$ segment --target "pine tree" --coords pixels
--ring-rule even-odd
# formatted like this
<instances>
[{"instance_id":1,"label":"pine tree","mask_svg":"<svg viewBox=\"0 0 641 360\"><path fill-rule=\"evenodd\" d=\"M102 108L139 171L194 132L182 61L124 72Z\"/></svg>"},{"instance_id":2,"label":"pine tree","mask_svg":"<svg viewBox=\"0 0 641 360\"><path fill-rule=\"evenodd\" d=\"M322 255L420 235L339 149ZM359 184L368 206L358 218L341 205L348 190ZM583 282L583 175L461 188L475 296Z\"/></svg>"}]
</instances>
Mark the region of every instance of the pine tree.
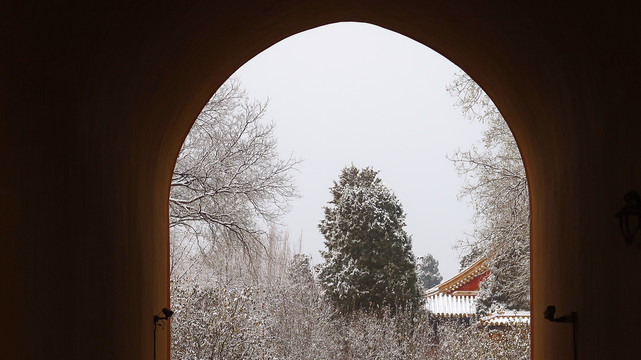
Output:
<instances>
[{"instance_id":1,"label":"pine tree","mask_svg":"<svg viewBox=\"0 0 641 360\"><path fill-rule=\"evenodd\" d=\"M416 308L420 301L415 268L415 261L411 248L411 237L404 231L405 215L402 206L392 191L385 186L378 177L378 172L369 167L361 170L352 165L343 169L339 179L330 190L332 197L328 207L324 207L325 217L319 224L319 229L326 239L325 243L327 250L321 252L326 263L319 265L319 279L329 299L345 314L359 309L366 311L389 308L392 313L408 306Z\"/></svg>"},{"instance_id":2,"label":"pine tree","mask_svg":"<svg viewBox=\"0 0 641 360\"><path fill-rule=\"evenodd\" d=\"M438 268L439 262L430 254L426 254L428 255L418 258L419 262L417 265L417 272L418 280L423 289L429 289L439 284L443 279Z\"/></svg>"}]
</instances>

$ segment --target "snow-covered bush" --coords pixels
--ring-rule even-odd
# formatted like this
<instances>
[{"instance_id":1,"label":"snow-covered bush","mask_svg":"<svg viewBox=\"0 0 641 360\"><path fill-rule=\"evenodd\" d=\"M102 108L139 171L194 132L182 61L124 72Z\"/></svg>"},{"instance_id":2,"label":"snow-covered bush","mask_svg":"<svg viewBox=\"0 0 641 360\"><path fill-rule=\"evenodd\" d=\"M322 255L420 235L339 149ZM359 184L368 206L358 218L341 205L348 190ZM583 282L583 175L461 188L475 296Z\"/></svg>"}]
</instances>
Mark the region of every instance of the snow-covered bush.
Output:
<instances>
[{"instance_id":1,"label":"snow-covered bush","mask_svg":"<svg viewBox=\"0 0 641 360\"><path fill-rule=\"evenodd\" d=\"M292 360L333 359L339 360L362 359L403 359L412 360L435 359L529 359L529 327L517 326L491 330L474 324L436 321L421 310L406 309L393 314L388 308L371 311L356 311L348 315L342 314L325 298L311 267L309 257L303 255L285 256L286 249L272 244L272 249L277 249L272 256L252 259L253 271L242 271L242 257L236 257L231 253L219 253L226 258L214 262L225 266L215 270L210 281L205 281L206 277L184 277L181 282L172 283L172 309L176 312L172 319L172 358L184 360L201 359L264 359ZM194 282L184 282L186 278L199 280Z\"/></svg>"},{"instance_id":2,"label":"snow-covered bush","mask_svg":"<svg viewBox=\"0 0 641 360\"><path fill-rule=\"evenodd\" d=\"M477 360L497 360L501 359L516 360L530 360L530 329L529 324L508 324L493 328L481 325L477 323L467 326L453 322L438 325L437 359L442 360L456 360L460 359Z\"/></svg>"},{"instance_id":3,"label":"snow-covered bush","mask_svg":"<svg viewBox=\"0 0 641 360\"><path fill-rule=\"evenodd\" d=\"M197 287L187 288L176 286L172 289L173 308L175 312L172 318L172 330L171 353L173 359L240 359L257 358L262 352L261 332L263 317L254 295L256 290L251 288L233 289L208 287L202 288Z\"/></svg>"}]
</instances>

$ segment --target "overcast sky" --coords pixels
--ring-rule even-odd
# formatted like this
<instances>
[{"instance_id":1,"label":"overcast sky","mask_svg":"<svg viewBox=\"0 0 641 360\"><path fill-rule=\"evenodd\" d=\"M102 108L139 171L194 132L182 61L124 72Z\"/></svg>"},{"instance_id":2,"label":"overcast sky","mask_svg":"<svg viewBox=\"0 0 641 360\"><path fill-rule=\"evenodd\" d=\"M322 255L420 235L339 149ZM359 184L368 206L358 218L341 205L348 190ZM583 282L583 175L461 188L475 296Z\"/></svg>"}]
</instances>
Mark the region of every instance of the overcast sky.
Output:
<instances>
[{"instance_id":1,"label":"overcast sky","mask_svg":"<svg viewBox=\"0 0 641 360\"><path fill-rule=\"evenodd\" d=\"M407 215L407 232L412 235L414 255L421 256L430 253L439 261L441 274L446 278L458 273L458 252L451 248L459 238L472 231L472 210L465 201L456 200L461 182L446 155L469 147L480 138L482 127L465 119L454 105L455 100L446 92L446 87L461 70L451 62L429 48L404 36L372 25L357 23L341 23L321 27L292 36L266 50L247 63L235 73L251 97L270 100L266 118L275 122L280 151L285 158L291 154L304 160L295 179L302 198L293 201L291 213L283 219L290 233L290 240L296 241L302 233L302 252L312 255L315 262L320 262L319 250L324 248L324 239L316 227L323 216L322 208L330 199L329 189L344 167L353 163L357 167L371 166L380 172L379 177L400 199Z\"/></svg>"}]
</instances>

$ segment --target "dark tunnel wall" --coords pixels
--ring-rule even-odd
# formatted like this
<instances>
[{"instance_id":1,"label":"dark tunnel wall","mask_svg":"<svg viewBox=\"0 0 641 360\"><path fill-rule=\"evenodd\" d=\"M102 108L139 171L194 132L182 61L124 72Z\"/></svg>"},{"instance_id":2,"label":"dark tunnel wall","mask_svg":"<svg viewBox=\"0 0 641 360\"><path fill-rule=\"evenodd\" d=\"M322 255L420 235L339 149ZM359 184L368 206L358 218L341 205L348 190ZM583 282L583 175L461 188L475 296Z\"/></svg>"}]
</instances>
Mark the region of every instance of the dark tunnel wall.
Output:
<instances>
[{"instance_id":1,"label":"dark tunnel wall","mask_svg":"<svg viewBox=\"0 0 641 360\"><path fill-rule=\"evenodd\" d=\"M532 242L533 351L535 359L569 359L572 351L571 327L542 320L544 306L556 305L560 314L576 310L578 359L633 358L641 315L637 305L641 240L626 248L614 215L628 189L641 189L641 159L636 141L641 128L637 109L641 59L638 9L586 4L576 7L564 5L518 4L511 1L471 2L400 0L393 1L337 0L326 1L264 0L238 3L196 0L189 2L128 1L125 5L82 3L75 5L6 3L0 4L0 211L3 330L0 348L6 358L145 359L153 358L153 316L168 304L168 237L167 204L170 176L179 147L200 109L219 85L244 62L279 40L306 29L338 21L363 21L388 28L428 45L464 69L484 87L502 111L521 147L531 186ZM168 358L167 330L159 330L158 359Z\"/></svg>"}]
</instances>

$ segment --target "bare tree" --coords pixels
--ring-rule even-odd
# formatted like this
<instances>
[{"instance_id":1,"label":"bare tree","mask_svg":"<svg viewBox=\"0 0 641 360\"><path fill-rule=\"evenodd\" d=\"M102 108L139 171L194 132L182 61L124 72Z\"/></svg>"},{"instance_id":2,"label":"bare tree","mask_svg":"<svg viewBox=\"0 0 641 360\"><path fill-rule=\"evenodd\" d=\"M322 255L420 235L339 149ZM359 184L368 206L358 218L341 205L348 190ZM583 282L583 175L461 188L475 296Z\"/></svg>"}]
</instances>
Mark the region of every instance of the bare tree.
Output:
<instances>
[{"instance_id":1,"label":"bare tree","mask_svg":"<svg viewBox=\"0 0 641 360\"><path fill-rule=\"evenodd\" d=\"M515 139L500 113L490 99L476 83L467 74L461 74L448 89L451 94L459 98L457 104L468 118L487 125L480 144L467 151L459 151L448 158L454 162L459 174L466 181L460 195L469 199L475 210L475 230L471 237L460 242L459 246L463 250L462 267L466 266L482 255L488 255L489 259L490 276L481 285L481 292L477 300L481 312L490 310L491 306L515 309L529 309L529 225L530 221L528 188L524 166Z\"/></svg>"},{"instance_id":2,"label":"bare tree","mask_svg":"<svg viewBox=\"0 0 641 360\"><path fill-rule=\"evenodd\" d=\"M238 358L258 358L264 351L261 333L262 312L260 306L263 297L259 285L265 278L265 273L276 271L287 261L288 243L275 229L281 216L288 210L290 199L297 196L291 173L300 161L293 158L281 159L278 155L273 123L263 121L267 103L250 100L236 79L230 79L215 93L196 120L179 153L172 178L169 203L171 274L171 301L176 314L172 322L172 355L187 359L213 358L217 359Z\"/></svg>"},{"instance_id":3,"label":"bare tree","mask_svg":"<svg viewBox=\"0 0 641 360\"><path fill-rule=\"evenodd\" d=\"M269 226L273 226L288 209L290 199L297 196L291 173L300 161L293 158L281 159L277 152L277 141L274 135L274 124L263 121L267 103L250 100L236 79L230 79L215 93L196 120L179 153L172 178L169 205L170 230L179 238L187 233L196 238L196 242L189 245L190 252L183 245L173 255L173 260L212 250L211 246L225 242L233 243L250 252Z\"/></svg>"}]
</instances>

